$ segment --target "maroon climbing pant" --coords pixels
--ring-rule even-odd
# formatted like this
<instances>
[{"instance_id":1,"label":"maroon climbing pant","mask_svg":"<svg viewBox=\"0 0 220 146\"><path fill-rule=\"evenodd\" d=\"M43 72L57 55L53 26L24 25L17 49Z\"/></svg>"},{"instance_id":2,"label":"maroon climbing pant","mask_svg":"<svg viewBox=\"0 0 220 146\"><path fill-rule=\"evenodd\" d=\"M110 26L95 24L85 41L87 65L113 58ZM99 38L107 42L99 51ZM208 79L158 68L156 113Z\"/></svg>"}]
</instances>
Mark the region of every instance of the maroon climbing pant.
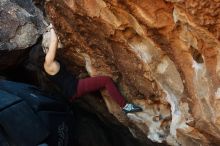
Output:
<instances>
[{"instance_id":1,"label":"maroon climbing pant","mask_svg":"<svg viewBox=\"0 0 220 146\"><path fill-rule=\"evenodd\" d=\"M113 99L118 103L120 107L124 107L125 103L125 99L124 98L120 93L116 87L113 81L110 77L106 76L98 76L96 77L91 77L83 79L80 79L78 83L77 88L76 95L71 99L73 100L78 97L82 97L81 96L91 92L99 90L105 88Z\"/></svg>"}]
</instances>

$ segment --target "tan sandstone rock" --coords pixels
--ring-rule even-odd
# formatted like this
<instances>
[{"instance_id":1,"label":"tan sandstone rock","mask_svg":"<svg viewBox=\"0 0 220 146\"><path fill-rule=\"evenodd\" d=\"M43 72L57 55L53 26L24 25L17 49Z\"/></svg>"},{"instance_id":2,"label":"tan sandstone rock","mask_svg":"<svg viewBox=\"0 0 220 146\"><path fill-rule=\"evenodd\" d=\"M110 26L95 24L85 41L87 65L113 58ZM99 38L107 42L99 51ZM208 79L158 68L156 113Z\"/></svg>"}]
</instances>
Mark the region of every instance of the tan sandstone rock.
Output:
<instances>
[{"instance_id":1,"label":"tan sandstone rock","mask_svg":"<svg viewBox=\"0 0 220 146\"><path fill-rule=\"evenodd\" d=\"M156 142L166 142L171 145L220 145L220 84L219 80L220 76L220 56L219 52L220 46L220 0L124 0L52 0L47 3L46 7L47 13L53 23L64 46L64 57L65 56L80 66L85 66L91 76L102 75L107 75L112 77L118 85L121 92L127 99L139 105L144 109L142 113L128 114L129 123L125 120L121 120L138 138L140 134L145 138L147 137ZM113 114L120 120L120 115L113 102L109 107Z\"/></svg>"}]
</instances>

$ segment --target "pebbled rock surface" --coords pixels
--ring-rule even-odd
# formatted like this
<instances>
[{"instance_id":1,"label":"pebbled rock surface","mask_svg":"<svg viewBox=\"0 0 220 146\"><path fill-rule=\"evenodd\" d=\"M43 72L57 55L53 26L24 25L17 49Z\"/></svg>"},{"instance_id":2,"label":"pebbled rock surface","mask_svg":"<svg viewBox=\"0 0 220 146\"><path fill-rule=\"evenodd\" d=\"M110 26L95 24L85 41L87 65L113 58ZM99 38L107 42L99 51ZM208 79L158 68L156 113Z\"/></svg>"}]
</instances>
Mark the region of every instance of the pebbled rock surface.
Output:
<instances>
[{"instance_id":1,"label":"pebbled rock surface","mask_svg":"<svg viewBox=\"0 0 220 146\"><path fill-rule=\"evenodd\" d=\"M119 112L120 110L115 104L106 100L109 110L125 125L130 128L134 135L143 140L149 138L157 143L166 142L171 145L211 145L215 146L220 144L220 113L219 109L220 89L220 56L219 52L220 46L220 40L219 36L220 32L220 0L214 0L144 0L83 0L79 1L73 0L51 0L46 5L46 11L48 16L52 21L64 46L62 51L65 57L80 66L85 66L91 76L102 75L106 75L110 76L114 79L123 95L130 101L139 105L145 110L141 113L129 114L127 119ZM102 93L106 98L107 96L104 90Z\"/></svg>"}]
</instances>

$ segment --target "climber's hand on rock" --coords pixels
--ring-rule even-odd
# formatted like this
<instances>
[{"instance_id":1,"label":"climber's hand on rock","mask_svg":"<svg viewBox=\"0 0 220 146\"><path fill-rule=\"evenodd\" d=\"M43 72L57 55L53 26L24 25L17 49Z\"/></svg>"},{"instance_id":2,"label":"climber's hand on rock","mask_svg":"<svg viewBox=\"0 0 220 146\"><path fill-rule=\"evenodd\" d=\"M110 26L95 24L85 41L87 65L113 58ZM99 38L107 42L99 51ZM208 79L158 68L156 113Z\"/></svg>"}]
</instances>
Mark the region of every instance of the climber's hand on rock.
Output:
<instances>
[{"instance_id":1,"label":"climber's hand on rock","mask_svg":"<svg viewBox=\"0 0 220 146\"><path fill-rule=\"evenodd\" d=\"M50 25L48 25L47 30L47 31L49 35L49 39L50 37L49 43L50 45L54 45L58 47L55 49L63 48L63 46L60 41L59 38L56 33L54 26L50 23Z\"/></svg>"},{"instance_id":2,"label":"climber's hand on rock","mask_svg":"<svg viewBox=\"0 0 220 146\"><path fill-rule=\"evenodd\" d=\"M51 23L46 27L49 29L50 29L54 28L52 23Z\"/></svg>"},{"instance_id":3,"label":"climber's hand on rock","mask_svg":"<svg viewBox=\"0 0 220 146\"><path fill-rule=\"evenodd\" d=\"M46 28L46 32L50 32L50 31L53 27L52 23L50 23Z\"/></svg>"}]
</instances>

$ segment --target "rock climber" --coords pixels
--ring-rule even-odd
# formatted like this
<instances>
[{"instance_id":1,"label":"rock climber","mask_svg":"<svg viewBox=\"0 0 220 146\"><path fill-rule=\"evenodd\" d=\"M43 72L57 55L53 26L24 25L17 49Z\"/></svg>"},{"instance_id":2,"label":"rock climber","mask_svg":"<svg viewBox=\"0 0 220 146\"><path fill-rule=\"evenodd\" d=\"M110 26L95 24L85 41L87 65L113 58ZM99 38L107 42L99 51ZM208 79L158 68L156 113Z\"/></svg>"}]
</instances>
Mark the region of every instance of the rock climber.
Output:
<instances>
[{"instance_id":1,"label":"rock climber","mask_svg":"<svg viewBox=\"0 0 220 146\"><path fill-rule=\"evenodd\" d=\"M50 34L49 36L50 40L49 41L44 38L46 37L43 37L43 42L47 41L47 43L42 43L42 47L36 47L32 49L29 55L29 64L31 64L35 69L40 70L40 73L48 80L55 84L58 89L62 94L63 96L68 97L69 101L73 101L78 98L88 93L99 90L105 88L108 92L111 97L122 109L125 113L130 113L142 111L141 107L138 106L132 103L127 103L116 87L113 81L110 77L106 76L102 76L90 77L82 79L77 79L74 75L67 71L67 70L61 61L56 60L56 53L58 46L58 38L54 29L52 25L48 26Z\"/></svg>"}]
</instances>

